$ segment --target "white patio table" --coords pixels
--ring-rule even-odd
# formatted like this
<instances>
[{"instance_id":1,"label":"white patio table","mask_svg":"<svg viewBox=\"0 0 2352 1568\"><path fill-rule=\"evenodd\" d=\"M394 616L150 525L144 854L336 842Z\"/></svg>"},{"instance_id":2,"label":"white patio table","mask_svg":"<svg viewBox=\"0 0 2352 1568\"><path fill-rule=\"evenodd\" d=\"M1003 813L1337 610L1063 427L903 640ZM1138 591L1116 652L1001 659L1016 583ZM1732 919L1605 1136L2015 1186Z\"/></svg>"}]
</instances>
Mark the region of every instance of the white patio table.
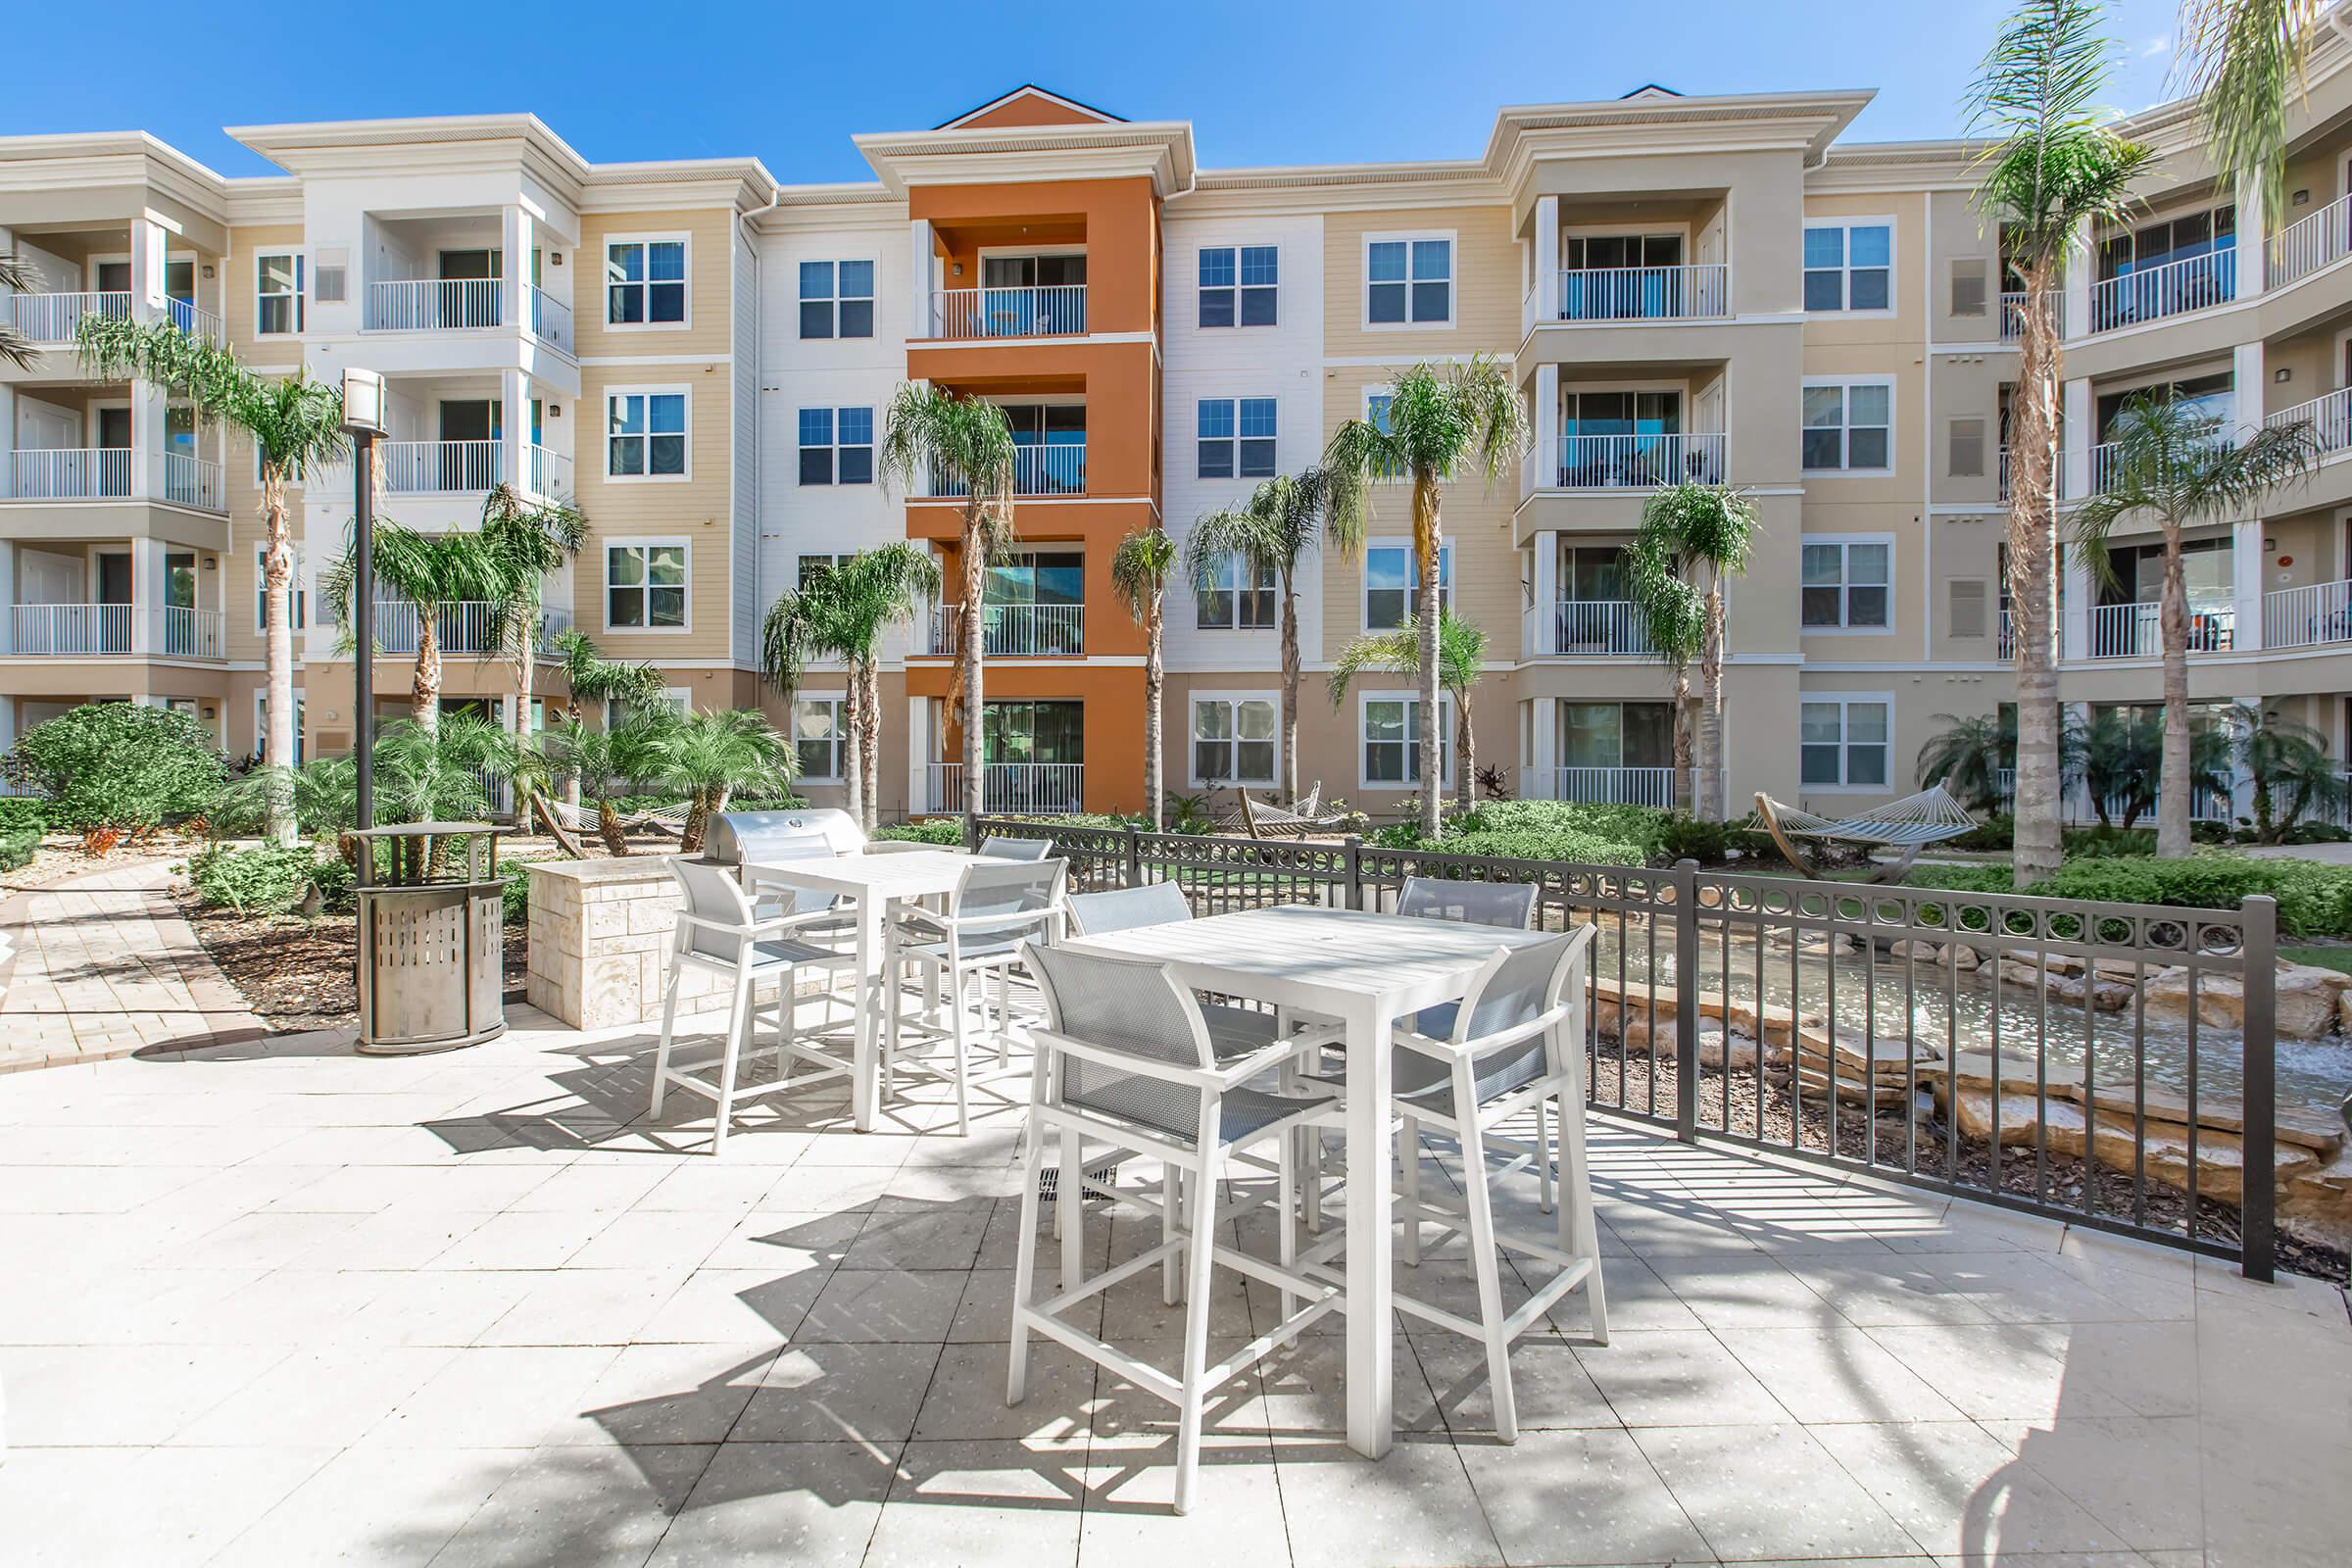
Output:
<instances>
[{"instance_id":1,"label":"white patio table","mask_svg":"<svg viewBox=\"0 0 2352 1568\"><path fill-rule=\"evenodd\" d=\"M941 897L954 893L963 872L976 863L1005 863L998 858L944 849L886 853L870 850L858 854L744 863L742 876L746 891L756 897L762 888L781 887L835 895L844 901L855 923L859 994L855 1009L855 1041L853 1051L853 1119L858 1131L871 1131L878 1098L879 1036L884 998L882 922L890 901Z\"/></svg>"},{"instance_id":2,"label":"white patio table","mask_svg":"<svg viewBox=\"0 0 2352 1568\"><path fill-rule=\"evenodd\" d=\"M1068 947L1165 962L1186 986L1345 1021L1348 1182L1346 1188L1347 1394L1348 1445L1376 1458L1390 1447L1394 1430L1392 1351L1392 1133L1391 1036L1393 1021L1434 1004L1461 1000L1480 966L1498 949L1544 941L1544 934L1324 907L1292 905L1065 940Z\"/></svg>"}]
</instances>

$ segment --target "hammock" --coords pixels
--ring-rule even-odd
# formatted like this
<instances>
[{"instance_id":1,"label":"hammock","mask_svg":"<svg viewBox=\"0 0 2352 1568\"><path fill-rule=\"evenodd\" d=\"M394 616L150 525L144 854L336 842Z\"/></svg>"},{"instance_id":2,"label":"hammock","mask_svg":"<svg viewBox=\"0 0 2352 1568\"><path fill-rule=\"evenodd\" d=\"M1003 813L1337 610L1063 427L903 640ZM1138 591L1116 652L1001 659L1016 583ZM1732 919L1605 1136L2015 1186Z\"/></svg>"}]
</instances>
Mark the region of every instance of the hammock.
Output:
<instances>
[{"instance_id":1,"label":"hammock","mask_svg":"<svg viewBox=\"0 0 2352 1568\"><path fill-rule=\"evenodd\" d=\"M1898 881L1907 874L1922 848L1963 835L1978 825L1970 811L1938 784L1917 794L1846 818L1831 819L1778 803L1760 792L1755 796L1756 811L1751 823L1769 834L1786 858L1808 878L1819 874L1790 842L1793 837L1832 840L1902 851L1893 862L1880 862L1871 882Z\"/></svg>"},{"instance_id":2,"label":"hammock","mask_svg":"<svg viewBox=\"0 0 2352 1568\"><path fill-rule=\"evenodd\" d=\"M1297 801L1295 808L1283 808L1266 802L1253 800L1245 789L1237 791L1239 824L1250 837L1296 837L1314 832L1325 831L1347 824L1354 816L1351 811L1322 812L1320 799L1321 786L1319 782Z\"/></svg>"}]
</instances>

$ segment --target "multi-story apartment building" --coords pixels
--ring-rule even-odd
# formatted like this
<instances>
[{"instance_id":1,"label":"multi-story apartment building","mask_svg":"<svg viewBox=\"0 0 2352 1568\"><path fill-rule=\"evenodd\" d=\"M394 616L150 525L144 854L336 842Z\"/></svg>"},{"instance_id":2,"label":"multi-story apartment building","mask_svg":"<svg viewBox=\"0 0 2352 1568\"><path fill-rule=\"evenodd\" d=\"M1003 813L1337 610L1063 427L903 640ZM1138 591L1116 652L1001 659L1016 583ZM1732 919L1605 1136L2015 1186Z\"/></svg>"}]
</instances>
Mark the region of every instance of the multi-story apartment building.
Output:
<instances>
[{"instance_id":1,"label":"multi-story apartment building","mask_svg":"<svg viewBox=\"0 0 2352 1568\"><path fill-rule=\"evenodd\" d=\"M1342 419L1378 416L1399 367L1490 354L1513 368L1536 436L1517 471L1446 486L1442 594L1489 634L1489 668L1474 697L1480 758L1514 795L1666 803L1676 799L1670 680L1626 598L1619 557L1654 485L1685 476L1738 485L1754 501L1763 544L1730 591L1728 787L1842 810L1908 791L1929 736L2009 700L2001 448L2018 303L1996 232L1971 206L1972 146L1842 142L1866 92L1684 97L1652 87L1614 101L1503 109L1480 157L1396 165L1199 170L1188 123L1140 123L1027 86L933 129L857 136L876 182L792 186L753 160L590 165L531 117L260 126L233 133L286 172L227 180L142 135L0 140L0 241L38 269L44 290L0 301L48 353L0 376L0 742L73 701L111 696L193 707L239 755L257 746L262 661L254 456L149 386L94 381L70 348L81 313L172 317L270 370L381 369L392 391L384 512L420 528L465 526L493 482L578 502L591 542L549 592L549 622L663 668L680 703L765 707L799 741L808 794L839 791L841 670L818 667L789 708L758 675L759 620L779 593L847 553L901 538L938 550L955 597L961 502L938 474L886 474L880 445L894 389L922 381L1004 405L1018 443L1015 550L987 568L989 800L1005 808L1125 809L1142 804L1145 638L1108 584L1117 540L1155 523L1176 536L1266 476L1310 466ZM2132 122L2165 154L2131 226L2087 236L2065 305L2065 495L2102 483L2106 428L2132 392L2168 385L2241 423L2308 417L2328 453L2317 476L2191 541L2195 698L2261 703L2352 743L2352 46L2326 33L2297 107L2285 220L2268 229L2205 162L2184 105ZM1376 676L1332 702L1323 673L1350 639L1404 622L1417 599L1400 486L1382 486L1361 554L1321 552L1302 593L1301 778L1382 814L1415 787L1411 683ZM1282 701L1274 585L1236 576L1169 599L1165 760L1173 789L1272 784ZM2156 566L2145 530L2117 538L2111 578L2068 561L2060 615L2064 698L2083 707L2157 701ZM917 813L960 804L952 604L886 650L883 808ZM305 746L340 751L354 736L350 653L313 591L296 608ZM474 655L479 621L460 606L442 615L449 696L514 722L512 672ZM317 474L299 500L304 585L345 550L350 475ZM415 625L384 614L378 702L402 709ZM543 708L567 697L552 664L536 683Z\"/></svg>"}]
</instances>

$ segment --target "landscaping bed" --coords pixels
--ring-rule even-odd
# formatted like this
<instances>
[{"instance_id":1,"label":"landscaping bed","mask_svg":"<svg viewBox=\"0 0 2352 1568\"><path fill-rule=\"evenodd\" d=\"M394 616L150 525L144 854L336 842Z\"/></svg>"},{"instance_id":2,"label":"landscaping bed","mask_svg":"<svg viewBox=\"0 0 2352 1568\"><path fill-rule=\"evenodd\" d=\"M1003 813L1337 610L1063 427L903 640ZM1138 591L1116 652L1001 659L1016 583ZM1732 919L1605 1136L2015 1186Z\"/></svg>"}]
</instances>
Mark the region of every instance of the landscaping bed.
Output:
<instances>
[{"instance_id":1,"label":"landscaping bed","mask_svg":"<svg viewBox=\"0 0 2352 1568\"><path fill-rule=\"evenodd\" d=\"M215 963L274 1033L356 1027L356 921L351 914L240 913L226 906L206 906L192 891L175 890L174 900ZM519 994L526 962L526 926L511 920L504 930L503 978L508 992Z\"/></svg>"}]
</instances>

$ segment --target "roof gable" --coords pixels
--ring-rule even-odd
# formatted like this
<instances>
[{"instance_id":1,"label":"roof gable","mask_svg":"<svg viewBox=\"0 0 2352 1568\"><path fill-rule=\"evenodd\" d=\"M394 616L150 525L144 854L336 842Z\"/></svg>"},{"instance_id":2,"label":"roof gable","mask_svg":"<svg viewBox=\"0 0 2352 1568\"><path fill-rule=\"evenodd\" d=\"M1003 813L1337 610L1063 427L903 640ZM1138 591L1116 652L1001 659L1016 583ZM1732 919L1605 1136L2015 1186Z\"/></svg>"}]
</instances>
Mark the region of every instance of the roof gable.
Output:
<instances>
[{"instance_id":1,"label":"roof gable","mask_svg":"<svg viewBox=\"0 0 2352 1568\"><path fill-rule=\"evenodd\" d=\"M1026 83L936 127L940 129L966 128L998 128L1064 124L1102 124L1122 122L1122 118L1058 95L1032 83Z\"/></svg>"}]
</instances>

